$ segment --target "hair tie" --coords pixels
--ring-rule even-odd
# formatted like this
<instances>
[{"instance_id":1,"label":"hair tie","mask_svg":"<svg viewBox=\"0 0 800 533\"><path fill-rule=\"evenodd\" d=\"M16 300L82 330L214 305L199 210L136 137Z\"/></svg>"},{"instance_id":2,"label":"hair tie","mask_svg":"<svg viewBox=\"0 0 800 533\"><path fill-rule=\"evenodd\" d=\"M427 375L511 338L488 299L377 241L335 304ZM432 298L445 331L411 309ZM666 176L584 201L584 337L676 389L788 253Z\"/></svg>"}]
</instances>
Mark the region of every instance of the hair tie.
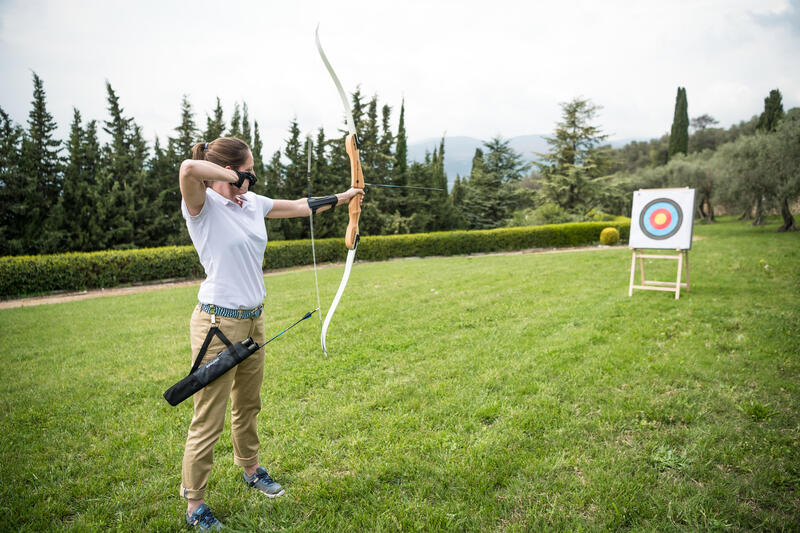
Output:
<instances>
[{"instance_id":1,"label":"hair tie","mask_svg":"<svg viewBox=\"0 0 800 533\"><path fill-rule=\"evenodd\" d=\"M204 151L206 151L208 147L209 143L207 142L205 142L204 149Z\"/></svg>"}]
</instances>

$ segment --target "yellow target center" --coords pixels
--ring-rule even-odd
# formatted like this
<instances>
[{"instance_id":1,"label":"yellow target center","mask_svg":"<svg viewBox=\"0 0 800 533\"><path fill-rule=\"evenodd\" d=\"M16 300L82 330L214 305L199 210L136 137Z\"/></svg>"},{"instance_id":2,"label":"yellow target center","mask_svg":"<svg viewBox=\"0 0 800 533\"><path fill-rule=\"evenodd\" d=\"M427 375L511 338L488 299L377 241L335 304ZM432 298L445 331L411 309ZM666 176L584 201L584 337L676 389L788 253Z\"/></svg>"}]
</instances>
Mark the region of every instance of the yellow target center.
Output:
<instances>
[{"instance_id":1,"label":"yellow target center","mask_svg":"<svg viewBox=\"0 0 800 533\"><path fill-rule=\"evenodd\" d=\"M665 214L663 213L658 213L654 218L654 220L655 224L660 226L664 224L665 223L667 218Z\"/></svg>"}]
</instances>

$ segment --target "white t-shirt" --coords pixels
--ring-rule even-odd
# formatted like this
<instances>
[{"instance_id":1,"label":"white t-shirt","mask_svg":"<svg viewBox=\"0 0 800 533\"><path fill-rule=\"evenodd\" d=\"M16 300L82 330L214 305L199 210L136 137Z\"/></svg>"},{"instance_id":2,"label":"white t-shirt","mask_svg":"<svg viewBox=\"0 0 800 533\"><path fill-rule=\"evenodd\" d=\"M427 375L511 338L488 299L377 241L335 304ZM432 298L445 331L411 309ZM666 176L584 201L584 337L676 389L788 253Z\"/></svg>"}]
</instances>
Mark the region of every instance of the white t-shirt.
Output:
<instances>
[{"instance_id":1,"label":"white t-shirt","mask_svg":"<svg viewBox=\"0 0 800 533\"><path fill-rule=\"evenodd\" d=\"M242 207L207 187L205 203L199 214L191 216L183 199L180 205L190 236L206 274L206 279L201 285L198 295L199 302L235 309L253 308L262 304L266 293L264 284L262 266L267 240L265 217L273 207L273 199L247 191Z\"/></svg>"}]
</instances>

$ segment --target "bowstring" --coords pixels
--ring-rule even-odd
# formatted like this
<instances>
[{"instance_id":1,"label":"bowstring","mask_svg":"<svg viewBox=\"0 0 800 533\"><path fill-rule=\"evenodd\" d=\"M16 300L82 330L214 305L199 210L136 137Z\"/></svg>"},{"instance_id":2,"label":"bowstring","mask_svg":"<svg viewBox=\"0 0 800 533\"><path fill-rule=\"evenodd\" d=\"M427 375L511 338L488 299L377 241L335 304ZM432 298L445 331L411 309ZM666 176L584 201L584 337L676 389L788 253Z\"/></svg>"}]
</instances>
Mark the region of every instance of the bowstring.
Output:
<instances>
[{"instance_id":1,"label":"bowstring","mask_svg":"<svg viewBox=\"0 0 800 533\"><path fill-rule=\"evenodd\" d=\"M312 249L312 255L317 304L317 309L321 308L320 303L320 299L315 250L315 245L313 219L314 213L310 208L309 221L310 219L310 229ZM308 198L311 199L311 180L312 142L310 134L307 138L307 144L308 160L307 169L308 191ZM319 316L320 324L322 328L322 314L320 310Z\"/></svg>"}]
</instances>

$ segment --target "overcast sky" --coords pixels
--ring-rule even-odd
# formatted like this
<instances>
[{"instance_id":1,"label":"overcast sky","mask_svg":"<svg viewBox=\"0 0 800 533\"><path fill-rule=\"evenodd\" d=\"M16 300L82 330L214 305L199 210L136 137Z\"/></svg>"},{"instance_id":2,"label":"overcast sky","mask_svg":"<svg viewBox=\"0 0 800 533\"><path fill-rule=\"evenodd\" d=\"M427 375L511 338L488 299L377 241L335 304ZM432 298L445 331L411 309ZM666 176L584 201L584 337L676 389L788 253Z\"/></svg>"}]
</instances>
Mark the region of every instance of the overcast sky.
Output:
<instances>
[{"instance_id":1,"label":"overcast sky","mask_svg":"<svg viewBox=\"0 0 800 533\"><path fill-rule=\"evenodd\" d=\"M49 108L65 139L75 106L86 119L107 119L105 81L109 80L126 112L141 126L148 141L169 136L178 123L181 97L188 94L201 129L219 97L229 119L235 102L246 101L263 134L265 156L282 147L290 121L296 117L304 134L323 126L330 135L343 124L340 100L314 46L314 30L318 22L323 46L347 93L360 85L363 92L394 108L394 131L401 101L405 97L407 133L411 142L445 134L486 138L551 132L560 115L559 103L582 96L603 107L596 121L612 139L651 139L669 131L677 87L686 86L690 117L710 113L724 128L761 112L769 89L780 88L786 109L800 105L800 0L582 1L577 0L343 1L0 0L0 105L17 123L26 124L32 95L31 71L43 78Z\"/></svg>"}]
</instances>

